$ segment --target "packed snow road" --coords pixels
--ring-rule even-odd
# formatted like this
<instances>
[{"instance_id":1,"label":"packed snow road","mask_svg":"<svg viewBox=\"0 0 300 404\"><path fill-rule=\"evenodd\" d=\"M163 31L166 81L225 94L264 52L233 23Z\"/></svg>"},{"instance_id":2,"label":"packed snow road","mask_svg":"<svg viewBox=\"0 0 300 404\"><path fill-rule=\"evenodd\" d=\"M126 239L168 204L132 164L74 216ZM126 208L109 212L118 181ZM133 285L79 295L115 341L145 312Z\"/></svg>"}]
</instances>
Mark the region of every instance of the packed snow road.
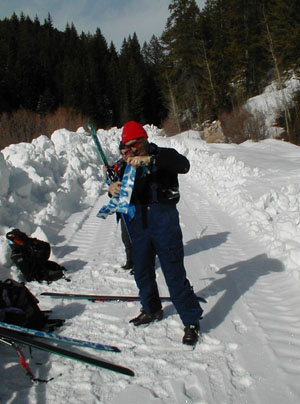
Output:
<instances>
[{"instance_id":1,"label":"packed snow road","mask_svg":"<svg viewBox=\"0 0 300 404\"><path fill-rule=\"evenodd\" d=\"M300 147L271 139L257 143L247 142L241 145L207 145L193 131L168 139L160 137L156 128L147 127L150 140L162 146L172 147L188 157L191 163L190 173L180 176L181 199L178 206L185 247L185 264L189 278L197 294L207 299L201 324L202 335L200 343L192 350L182 345L183 327L172 303L164 303L165 318L161 321L143 328L134 328L128 321L139 313L139 302L94 302L51 298L39 295L46 291L118 295L138 294L133 277L121 268L125 258L119 227L114 216L100 221L95 214L107 201L105 181L98 157L91 142L81 130L74 134L65 130L57 131L50 140L41 136L30 144L12 145L0 154L1 176L0 222L1 226L0 253L2 276L16 278L17 270L11 264L4 234L12 227L18 227L32 235L50 242L54 260L65 266L72 281L60 280L51 284L31 282L27 285L39 299L42 310L52 310L53 317L66 319L65 325L56 331L61 335L114 345L122 349L122 353L92 352L88 354L131 368L137 374L134 378L84 365L70 360L34 350L32 359L25 347L24 352L34 375L42 379L54 379L46 384L31 385L18 363L14 350L0 346L1 403L34 404L86 403L99 404L183 404L298 403L300 399L299 375L300 371L299 270L300 248ZM99 131L99 137L110 161L116 161L121 130ZM157 279L161 295L169 295L157 260Z\"/></svg>"},{"instance_id":2,"label":"packed snow road","mask_svg":"<svg viewBox=\"0 0 300 404\"><path fill-rule=\"evenodd\" d=\"M33 354L43 362L49 360L47 368L36 366L35 371L41 370L41 376L55 378L45 386L33 387L27 390L25 380L22 390L28 392L27 401L17 401L35 403L40 392L44 390L45 404L54 402L139 404L143 403L210 403L281 403L286 399L290 403L298 403L299 397L298 379L300 370L299 359L293 355L293 345L300 345L300 332L297 322L296 312L300 298L293 291L294 287L284 273L280 260L268 258L263 246L248 236L244 228L212 201L203 191L199 190L193 179L181 180L181 200L178 206L185 247L185 263L189 278L197 294L207 298L208 304L203 304L204 317L201 323L202 334L201 341L193 351L180 344L184 329L172 304L164 303L165 317L162 321L143 328L136 328L127 322L139 312L139 304L117 302L95 303L40 297L40 307L45 308L53 307L53 315L64 317L68 320L59 333L68 336L117 345L123 350L121 354L101 353L102 358L130 367L136 374L135 379L77 364L65 359L39 354ZM121 294L128 295L137 293L133 277L119 267L125 259L119 229L114 216L104 220L96 219L96 212L107 200L105 195L99 198L95 206L71 216L66 227L61 231L59 238L63 241L54 248L56 256L68 267L72 282L59 281L48 286L36 284L34 290L38 293L46 290L91 293ZM157 278L161 294L169 294L157 260Z\"/></svg>"}]
</instances>

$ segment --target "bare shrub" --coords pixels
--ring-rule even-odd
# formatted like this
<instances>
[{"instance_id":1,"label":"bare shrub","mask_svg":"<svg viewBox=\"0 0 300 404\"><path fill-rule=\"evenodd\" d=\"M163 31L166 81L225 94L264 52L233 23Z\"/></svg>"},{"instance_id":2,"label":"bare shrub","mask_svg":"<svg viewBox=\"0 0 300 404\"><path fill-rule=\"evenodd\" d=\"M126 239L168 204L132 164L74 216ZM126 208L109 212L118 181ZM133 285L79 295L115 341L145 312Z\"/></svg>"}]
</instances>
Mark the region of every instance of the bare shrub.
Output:
<instances>
[{"instance_id":1,"label":"bare shrub","mask_svg":"<svg viewBox=\"0 0 300 404\"><path fill-rule=\"evenodd\" d=\"M60 107L54 113L40 114L30 111L22 109L11 114L3 113L0 119L0 150L12 143L29 142L43 134L49 138L53 132L58 129L65 128L71 131L76 131L80 126L84 125L88 118L77 112L71 109Z\"/></svg>"},{"instance_id":2,"label":"bare shrub","mask_svg":"<svg viewBox=\"0 0 300 404\"><path fill-rule=\"evenodd\" d=\"M10 143L8 139L9 139L8 131L9 123L8 125L9 118L7 113L3 113L1 117L0 124L0 150Z\"/></svg>"},{"instance_id":3,"label":"bare shrub","mask_svg":"<svg viewBox=\"0 0 300 404\"><path fill-rule=\"evenodd\" d=\"M254 116L252 115L249 116L244 125L244 132L247 139L251 139L253 141L258 141L262 140L266 138L266 127L263 113L257 112Z\"/></svg>"},{"instance_id":4,"label":"bare shrub","mask_svg":"<svg viewBox=\"0 0 300 404\"><path fill-rule=\"evenodd\" d=\"M166 136L170 137L176 135L181 132L180 127L179 129L178 124L175 119L167 118L163 123L162 125L162 129Z\"/></svg>"},{"instance_id":5,"label":"bare shrub","mask_svg":"<svg viewBox=\"0 0 300 404\"><path fill-rule=\"evenodd\" d=\"M6 113L2 114L0 121L0 131L1 135L0 142L0 147L1 149L12 143L26 142L30 142L35 136L36 131L40 124L40 117L39 115L27 110L22 109L15 112L10 115Z\"/></svg>"},{"instance_id":6,"label":"bare shrub","mask_svg":"<svg viewBox=\"0 0 300 404\"><path fill-rule=\"evenodd\" d=\"M60 107L52 114L47 114L43 117L42 122L42 127L41 129L43 134L49 137L55 130L63 128L67 129L71 131L76 131L79 127L84 125L88 118L83 116L81 113L78 113L71 109Z\"/></svg>"},{"instance_id":7,"label":"bare shrub","mask_svg":"<svg viewBox=\"0 0 300 404\"><path fill-rule=\"evenodd\" d=\"M241 108L236 108L230 112L223 112L219 115L219 119L225 136L228 142L232 143L236 143L238 144L244 142L246 138L244 130L244 125L246 121L251 115L245 110Z\"/></svg>"}]
</instances>

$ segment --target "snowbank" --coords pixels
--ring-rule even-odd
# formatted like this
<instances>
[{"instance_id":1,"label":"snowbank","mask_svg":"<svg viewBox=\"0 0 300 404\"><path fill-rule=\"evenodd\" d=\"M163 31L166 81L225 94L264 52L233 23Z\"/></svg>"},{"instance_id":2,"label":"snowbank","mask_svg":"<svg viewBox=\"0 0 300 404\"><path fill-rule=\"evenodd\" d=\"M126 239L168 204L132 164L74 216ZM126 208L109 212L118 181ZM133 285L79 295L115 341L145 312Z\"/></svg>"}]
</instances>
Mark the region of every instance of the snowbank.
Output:
<instances>
[{"instance_id":1,"label":"snowbank","mask_svg":"<svg viewBox=\"0 0 300 404\"><path fill-rule=\"evenodd\" d=\"M50 140L46 136L41 136L30 143L11 144L0 152L0 168L1 172L0 189L0 264L5 265L9 264L7 243L4 236L10 228L19 228L28 234L42 233L47 241L53 232L57 232L69 215L79 209L88 201L92 201L102 192L105 181L101 161L91 139L81 127L76 133L63 129L54 132ZM108 143L102 146L109 157L117 156L119 138L111 136Z\"/></svg>"}]
</instances>

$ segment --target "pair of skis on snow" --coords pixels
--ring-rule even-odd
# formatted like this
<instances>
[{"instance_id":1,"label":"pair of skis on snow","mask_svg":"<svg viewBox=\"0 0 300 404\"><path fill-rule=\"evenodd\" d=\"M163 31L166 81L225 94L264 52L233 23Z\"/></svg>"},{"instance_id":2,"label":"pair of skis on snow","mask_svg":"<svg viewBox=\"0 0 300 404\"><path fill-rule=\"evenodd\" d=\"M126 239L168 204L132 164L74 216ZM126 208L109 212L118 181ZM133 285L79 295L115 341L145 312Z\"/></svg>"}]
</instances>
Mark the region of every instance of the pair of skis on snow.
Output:
<instances>
[{"instance_id":1,"label":"pair of skis on snow","mask_svg":"<svg viewBox=\"0 0 300 404\"><path fill-rule=\"evenodd\" d=\"M129 376L134 376L134 372L130 369L101 359L92 357L84 353L78 353L71 349L67 349L53 344L54 343L66 344L83 348L90 348L101 351L118 353L122 351L116 346L102 344L63 336L53 333L35 330L10 324L4 322L0 322L0 341L15 348L20 358L20 363L32 380L44 381L33 377L22 353L17 344L21 344L74 360ZM64 293L49 292L45 292L40 295L56 298L76 299L102 302L109 301L120 301L131 302L140 300L140 296L127 296L95 295ZM161 301L171 301L170 297L160 297ZM203 297L196 297L202 302L207 302Z\"/></svg>"},{"instance_id":2,"label":"pair of skis on snow","mask_svg":"<svg viewBox=\"0 0 300 404\"><path fill-rule=\"evenodd\" d=\"M74 360L129 376L134 376L134 372L130 369L101 359L92 357L84 353L78 353L71 349L67 349L53 344L54 343L66 344L83 348L90 348L101 351L118 353L122 351L116 346L102 344L63 336L53 333L35 330L10 324L4 322L0 322L0 341L15 348L20 357L20 361L22 366L33 380L35 380L32 375L23 355L17 344L21 344ZM45 292L40 295L56 298L76 299L102 302L109 301L120 301L131 302L140 300L140 296L130 296L94 295L50 292ZM171 301L170 297L160 297L161 301ZM203 297L196 297L202 302L207 302Z\"/></svg>"},{"instance_id":3,"label":"pair of skis on snow","mask_svg":"<svg viewBox=\"0 0 300 404\"><path fill-rule=\"evenodd\" d=\"M116 346L108 345L76 339L58 335L57 334L40 331L14 325L2 322L0 322L0 341L7 342L7 346L10 344L15 347L15 344L20 344L45 351L54 354L81 362L87 364L113 371L122 374L129 376L134 376L134 372L130 369L98 358L95 358L84 353L75 352L74 350L60 347L52 343L62 343L83 348L90 348L102 351L118 353L122 351ZM27 368L24 365L24 358L22 358L23 363L23 367ZM42 341L47 340L48 342Z\"/></svg>"}]
</instances>

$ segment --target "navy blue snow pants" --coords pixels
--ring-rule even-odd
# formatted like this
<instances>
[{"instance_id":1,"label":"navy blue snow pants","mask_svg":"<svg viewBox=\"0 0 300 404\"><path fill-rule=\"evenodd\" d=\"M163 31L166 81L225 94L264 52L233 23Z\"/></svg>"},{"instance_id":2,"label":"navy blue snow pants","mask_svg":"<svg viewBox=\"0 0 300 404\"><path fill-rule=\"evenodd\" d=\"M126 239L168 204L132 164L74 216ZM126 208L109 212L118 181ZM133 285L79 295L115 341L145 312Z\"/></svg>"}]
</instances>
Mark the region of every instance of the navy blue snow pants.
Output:
<instances>
[{"instance_id":1,"label":"navy blue snow pants","mask_svg":"<svg viewBox=\"0 0 300 404\"><path fill-rule=\"evenodd\" d=\"M137 205L135 217L130 224L130 232L132 240L134 269L135 271L135 279L139 292L143 309L147 313L154 313L161 309L161 305L156 280L155 270L153 267L153 248L157 255L168 287L171 299L185 327L186 326L198 323L203 311L196 297L186 276L186 272L183 261L184 255L181 229L179 223L179 217L176 206L156 203L148 206Z\"/></svg>"}]
</instances>

